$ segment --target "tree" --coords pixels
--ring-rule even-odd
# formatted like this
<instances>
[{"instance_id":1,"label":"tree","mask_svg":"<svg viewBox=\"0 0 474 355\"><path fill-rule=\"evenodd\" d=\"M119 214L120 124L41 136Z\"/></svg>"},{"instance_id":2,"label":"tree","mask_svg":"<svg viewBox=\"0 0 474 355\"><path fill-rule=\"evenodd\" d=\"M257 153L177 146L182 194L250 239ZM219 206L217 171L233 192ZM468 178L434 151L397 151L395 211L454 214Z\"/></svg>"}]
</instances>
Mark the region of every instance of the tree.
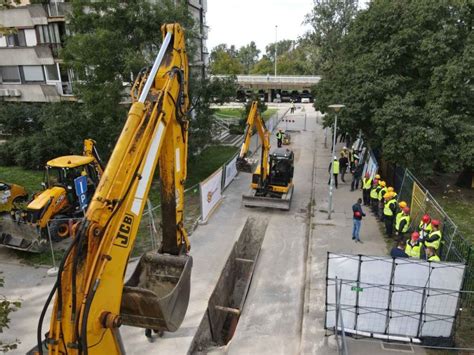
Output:
<instances>
[{"instance_id":1,"label":"tree","mask_svg":"<svg viewBox=\"0 0 474 355\"><path fill-rule=\"evenodd\" d=\"M373 148L381 148L385 160L413 169L420 175L430 175L434 169L455 172L465 169L472 170L474 165L474 126L472 120L474 93L471 82L474 74L472 24L474 5L466 2L422 1L394 2L386 0L373 1L368 8L359 14L341 40L338 55L334 60L334 65L324 72L324 77L315 88L316 108L324 112L330 103L344 103L346 108L339 117L342 131L355 133L360 129ZM332 118L330 114L326 119L326 125L330 124Z\"/></svg>"},{"instance_id":2,"label":"tree","mask_svg":"<svg viewBox=\"0 0 474 355\"><path fill-rule=\"evenodd\" d=\"M152 63L162 41L161 27L164 23L179 22L186 30L189 57L192 57L193 20L189 14L186 3L167 0L156 2L141 0L129 1L86 2L79 0L73 0L72 5L72 13L69 26L73 35L67 38L66 45L61 54L68 66L72 68L80 80L75 84L75 93L83 103L87 121L94 121L95 135L99 148L106 157L111 150L126 118L127 107L121 104L128 95L123 86L123 82L129 81L131 76L135 75L144 67Z\"/></svg>"},{"instance_id":3,"label":"tree","mask_svg":"<svg viewBox=\"0 0 474 355\"><path fill-rule=\"evenodd\" d=\"M8 300L6 297L0 294L0 333L2 333L4 329L8 327L10 321L9 317L10 313L16 310L21 307L21 302ZM0 351L4 352L8 352L9 350L13 350L17 348L17 343L5 343L0 340ZM0 287L4 287L4 279L0 275Z\"/></svg>"},{"instance_id":4,"label":"tree","mask_svg":"<svg viewBox=\"0 0 474 355\"><path fill-rule=\"evenodd\" d=\"M257 63L260 51L256 46L255 42L251 40L250 44L247 45L240 48L237 56L243 67L244 71L245 74L249 74L252 69L255 65Z\"/></svg>"},{"instance_id":5,"label":"tree","mask_svg":"<svg viewBox=\"0 0 474 355\"><path fill-rule=\"evenodd\" d=\"M210 61L209 70L211 74L218 75L236 75L242 73L244 69L241 63L238 58L238 53L233 45L228 49L226 44L220 44L214 48L211 52L210 57Z\"/></svg>"},{"instance_id":6,"label":"tree","mask_svg":"<svg viewBox=\"0 0 474 355\"><path fill-rule=\"evenodd\" d=\"M281 40L277 42L277 57L281 57L280 56L289 52L293 49L295 45L295 41L286 39L285 40ZM270 60L274 62L275 54L275 43L271 43L265 47L267 57L271 59Z\"/></svg>"},{"instance_id":7,"label":"tree","mask_svg":"<svg viewBox=\"0 0 474 355\"><path fill-rule=\"evenodd\" d=\"M314 5L312 11L306 16L305 23L312 27L312 31L306 36L312 43L314 47L322 49L312 58L316 62L316 66L325 70L325 67L330 67L337 57L341 40L348 31L349 27L357 13L358 0L314 0Z\"/></svg>"}]
</instances>

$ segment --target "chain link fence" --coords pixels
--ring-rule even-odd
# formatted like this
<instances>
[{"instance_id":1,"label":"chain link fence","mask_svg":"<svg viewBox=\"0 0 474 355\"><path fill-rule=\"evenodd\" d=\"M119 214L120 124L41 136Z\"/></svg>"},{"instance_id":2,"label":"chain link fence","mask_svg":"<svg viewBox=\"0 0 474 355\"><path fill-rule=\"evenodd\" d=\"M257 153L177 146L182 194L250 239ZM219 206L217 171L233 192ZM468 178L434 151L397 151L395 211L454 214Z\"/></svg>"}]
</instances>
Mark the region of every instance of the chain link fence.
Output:
<instances>
[{"instance_id":1,"label":"chain link fence","mask_svg":"<svg viewBox=\"0 0 474 355\"><path fill-rule=\"evenodd\" d=\"M466 264L466 269L464 277L462 290L465 291L462 295L457 316L456 330L456 342L460 344L472 346L474 342L472 335L474 331L474 253L473 244L460 232L458 227L428 190L415 176L410 170L405 169L403 174L399 174L400 168L385 169L382 163L382 172L383 176L388 176L392 179L393 187L399 185L398 194L398 201L405 201L410 205L411 225L411 230L415 230L424 214L429 214L431 218L440 220L442 224L442 241L439 253L441 260L457 262Z\"/></svg>"}]
</instances>

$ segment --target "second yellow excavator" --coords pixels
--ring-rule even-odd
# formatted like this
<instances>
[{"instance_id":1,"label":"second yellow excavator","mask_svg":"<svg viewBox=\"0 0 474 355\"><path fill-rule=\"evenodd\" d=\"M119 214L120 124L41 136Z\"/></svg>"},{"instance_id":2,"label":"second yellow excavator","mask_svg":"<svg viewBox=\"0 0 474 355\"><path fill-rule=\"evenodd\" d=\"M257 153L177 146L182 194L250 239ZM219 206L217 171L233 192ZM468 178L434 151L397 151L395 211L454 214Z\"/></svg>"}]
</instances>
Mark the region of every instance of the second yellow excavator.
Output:
<instances>
[{"instance_id":1,"label":"second yellow excavator","mask_svg":"<svg viewBox=\"0 0 474 355\"><path fill-rule=\"evenodd\" d=\"M237 170L243 172L252 172L254 163L247 157L254 128L255 127L261 141L261 154L260 161L252 175L251 190L248 194L243 194L243 204L247 207L265 207L286 210L290 210L294 184L293 186L294 163L294 154L290 149L284 148L278 148L270 152L270 133L267 129L258 109L258 101L254 101L249 112L247 119L244 140L237 162Z\"/></svg>"}]
</instances>

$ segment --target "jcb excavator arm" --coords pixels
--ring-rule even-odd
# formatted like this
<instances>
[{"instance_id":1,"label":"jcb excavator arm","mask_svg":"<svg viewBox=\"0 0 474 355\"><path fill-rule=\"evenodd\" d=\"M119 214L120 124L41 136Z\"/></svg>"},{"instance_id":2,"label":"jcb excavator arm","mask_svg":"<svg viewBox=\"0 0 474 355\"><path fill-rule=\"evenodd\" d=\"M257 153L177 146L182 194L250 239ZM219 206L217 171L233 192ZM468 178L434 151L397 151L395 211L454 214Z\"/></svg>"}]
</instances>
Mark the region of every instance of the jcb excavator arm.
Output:
<instances>
[{"instance_id":1,"label":"jcb excavator arm","mask_svg":"<svg viewBox=\"0 0 474 355\"><path fill-rule=\"evenodd\" d=\"M104 168L103 163L99 155L95 145L97 143L92 139L85 139L84 141L83 156L89 156L94 158L95 159L93 163L97 172L99 176L99 181L103 173Z\"/></svg>"},{"instance_id":2,"label":"jcb excavator arm","mask_svg":"<svg viewBox=\"0 0 474 355\"><path fill-rule=\"evenodd\" d=\"M247 119L244 139L237 162L237 167L238 171L251 172L252 168L246 157L248 152L253 131L253 127L256 127L257 133L262 143L260 165L260 181L265 181L269 172L269 154L271 146L270 145L270 134L266 127L263 119L258 110L258 101L253 101Z\"/></svg>"},{"instance_id":3,"label":"jcb excavator arm","mask_svg":"<svg viewBox=\"0 0 474 355\"><path fill-rule=\"evenodd\" d=\"M184 183L186 176L188 122L185 117L189 106L188 87L188 64L183 31L177 23L162 26L163 44L152 69L138 78L134 86L137 94L129 112L127 120L80 227L60 266L57 280L43 311L38 330L38 343L42 340L41 325L49 302L55 294L53 311L46 343L50 354L121 354L123 350L118 328L121 324L121 306L125 272L157 164L159 161L163 218L163 240L159 254L147 254L147 258L164 258L163 270L153 270L153 282L170 267L185 263L190 274L191 257L187 256L190 246L183 224ZM189 297L189 285L182 294L178 294L175 298L184 299L180 306L185 308L178 319L166 329L168 322L164 320L163 330L176 330L182 321ZM145 290L148 304L144 307L140 306L141 299L135 300L139 310L148 311L155 306L153 292ZM171 310L159 310L164 318L175 311L176 306L170 305ZM167 286L173 279L167 278ZM138 286L141 291L147 285Z\"/></svg>"}]
</instances>

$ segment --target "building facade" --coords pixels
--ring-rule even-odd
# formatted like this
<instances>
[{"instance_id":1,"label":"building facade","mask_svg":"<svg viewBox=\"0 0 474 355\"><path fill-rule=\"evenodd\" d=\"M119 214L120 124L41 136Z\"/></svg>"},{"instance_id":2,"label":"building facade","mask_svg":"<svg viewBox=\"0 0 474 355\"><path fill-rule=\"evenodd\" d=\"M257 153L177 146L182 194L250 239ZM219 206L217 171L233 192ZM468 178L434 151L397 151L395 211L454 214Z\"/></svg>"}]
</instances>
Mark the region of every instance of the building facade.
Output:
<instances>
[{"instance_id":1,"label":"building facade","mask_svg":"<svg viewBox=\"0 0 474 355\"><path fill-rule=\"evenodd\" d=\"M23 1L18 6L0 10L0 43L0 101L25 102L57 102L67 100L74 100L73 83L74 73L65 66L59 58L58 53L68 32L66 17L70 4L59 0L43 4L29 4L29 1ZM208 29L205 20L207 8L207 0L187 0L190 13L194 18L197 37L195 41L197 49L190 61L192 69L196 74L205 75L208 59L206 44Z\"/></svg>"}]
</instances>

